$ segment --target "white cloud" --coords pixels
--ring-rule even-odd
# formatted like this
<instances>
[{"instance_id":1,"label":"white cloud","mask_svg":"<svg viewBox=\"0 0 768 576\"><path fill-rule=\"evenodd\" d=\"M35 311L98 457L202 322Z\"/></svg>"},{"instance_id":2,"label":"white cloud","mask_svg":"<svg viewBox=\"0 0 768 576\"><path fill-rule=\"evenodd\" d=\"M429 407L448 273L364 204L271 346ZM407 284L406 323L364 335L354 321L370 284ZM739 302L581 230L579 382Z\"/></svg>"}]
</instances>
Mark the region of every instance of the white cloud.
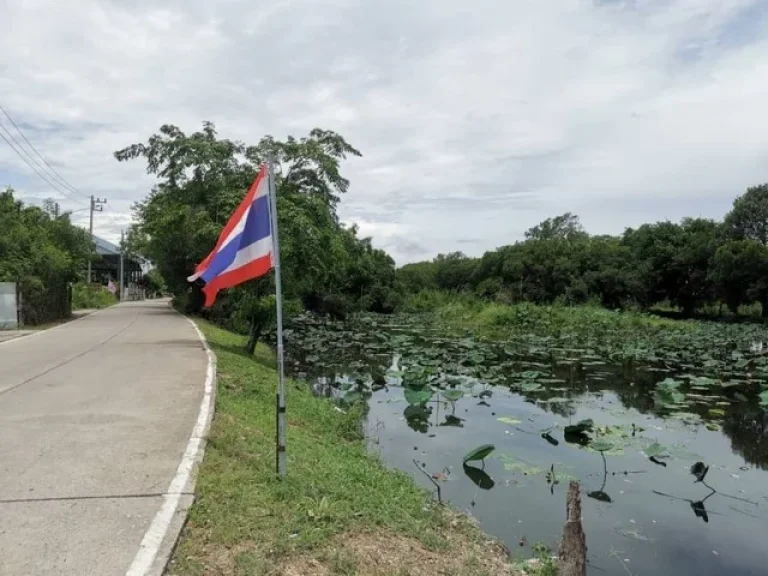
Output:
<instances>
[{"instance_id":1,"label":"white cloud","mask_svg":"<svg viewBox=\"0 0 768 576\"><path fill-rule=\"evenodd\" d=\"M254 142L264 134L299 136L315 126L337 130L365 154L344 167L353 186L340 205L343 220L354 221L401 262L459 249L474 254L520 238L523 231L546 217L567 211L578 213L592 233L615 233L644 221L693 215L721 217L744 187L768 180L768 6L763 0L576 0L503 2L499 0L366 3L349 0L295 0L204 2L197 0L165 2L80 0L76 7L51 0L0 0L0 15L6 24L0 43L0 102L21 122L29 138L79 190L110 198L107 210L96 217L96 231L114 241L128 220L130 203L144 196L152 184L140 164L117 164L111 152L146 138L165 122L195 131L203 120L215 121L223 136ZM4 145L0 149L0 184L10 183L33 198L51 195Z\"/></svg>"}]
</instances>

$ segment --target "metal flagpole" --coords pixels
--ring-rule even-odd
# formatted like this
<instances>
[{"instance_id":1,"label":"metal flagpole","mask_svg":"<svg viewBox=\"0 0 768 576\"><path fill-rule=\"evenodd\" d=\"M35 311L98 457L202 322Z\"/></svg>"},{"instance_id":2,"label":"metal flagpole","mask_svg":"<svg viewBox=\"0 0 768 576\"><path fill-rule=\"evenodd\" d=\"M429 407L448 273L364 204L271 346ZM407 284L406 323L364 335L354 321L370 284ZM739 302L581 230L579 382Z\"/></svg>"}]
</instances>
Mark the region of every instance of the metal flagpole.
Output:
<instances>
[{"instance_id":1,"label":"metal flagpole","mask_svg":"<svg viewBox=\"0 0 768 576\"><path fill-rule=\"evenodd\" d=\"M276 410L276 432L277 436L276 453L276 466L278 476L283 479L286 475L286 423L285 419L286 411L284 380L284 358L283 335L281 268L278 227L276 189L274 174L274 163L271 158L267 164L269 181L270 213L272 229L274 266L275 274L277 325L277 346L278 384Z\"/></svg>"}]
</instances>

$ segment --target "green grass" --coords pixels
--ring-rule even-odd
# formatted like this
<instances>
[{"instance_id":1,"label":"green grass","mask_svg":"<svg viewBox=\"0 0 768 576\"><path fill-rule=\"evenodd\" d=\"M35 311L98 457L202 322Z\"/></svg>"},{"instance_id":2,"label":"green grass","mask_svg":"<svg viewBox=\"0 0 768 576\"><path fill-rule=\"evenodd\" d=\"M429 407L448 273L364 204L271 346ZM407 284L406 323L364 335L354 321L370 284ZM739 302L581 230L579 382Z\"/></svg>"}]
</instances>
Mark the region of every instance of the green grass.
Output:
<instances>
[{"instance_id":1,"label":"green grass","mask_svg":"<svg viewBox=\"0 0 768 576\"><path fill-rule=\"evenodd\" d=\"M443 509L431 504L430 496L406 475L386 469L377 458L368 453L361 432L362 408L342 414L329 401L313 397L305 384L287 382L288 456L288 477L282 481L275 479L275 402L276 374L272 352L261 344L252 358L241 352L246 339L202 321L198 323L218 357L218 384L215 417L197 483L196 497L169 573L186 575L219 574L270 574L276 571L284 559L323 547L336 535L381 529L417 539L430 549L445 547L444 533L455 525ZM354 559L340 553L332 562L336 574L354 573Z\"/></svg>"},{"instance_id":2,"label":"green grass","mask_svg":"<svg viewBox=\"0 0 768 576\"><path fill-rule=\"evenodd\" d=\"M706 367L714 375L731 370L742 370L741 357L732 353L734 348L746 354L753 342L768 342L768 325L760 323L715 322L707 320L679 320L636 311L615 311L596 306L537 305L528 303L507 304L460 297L446 300L422 316L421 322L437 324L438 328L458 338L475 338L486 341L505 342L508 350L521 350L528 354L543 354L556 349L570 354L595 356L615 362L636 361L641 363L674 365L687 364Z\"/></svg>"},{"instance_id":3,"label":"green grass","mask_svg":"<svg viewBox=\"0 0 768 576\"><path fill-rule=\"evenodd\" d=\"M700 326L701 322L672 320L650 314L628 311L613 311L595 306L567 306L559 305L541 306L529 303L509 304L460 299L441 305L432 311L436 318L449 326L472 331L481 336L496 338L530 334L542 336L558 336L569 333L578 333L582 335L601 335L607 333L623 333L669 331L696 331Z\"/></svg>"},{"instance_id":4,"label":"green grass","mask_svg":"<svg viewBox=\"0 0 768 576\"><path fill-rule=\"evenodd\" d=\"M87 309L101 309L117 303L117 299L115 295L107 291L103 286L97 285L88 285L80 283L72 286L72 310Z\"/></svg>"}]
</instances>

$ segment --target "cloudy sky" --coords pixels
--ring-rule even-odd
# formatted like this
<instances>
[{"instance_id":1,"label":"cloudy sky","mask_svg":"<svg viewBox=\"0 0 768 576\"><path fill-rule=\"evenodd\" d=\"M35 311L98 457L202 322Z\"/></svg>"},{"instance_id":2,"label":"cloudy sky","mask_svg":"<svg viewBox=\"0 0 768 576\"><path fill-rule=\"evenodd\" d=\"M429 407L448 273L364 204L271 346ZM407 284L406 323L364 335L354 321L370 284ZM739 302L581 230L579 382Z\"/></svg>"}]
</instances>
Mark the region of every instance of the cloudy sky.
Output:
<instances>
[{"instance_id":1,"label":"cloudy sky","mask_svg":"<svg viewBox=\"0 0 768 576\"><path fill-rule=\"evenodd\" d=\"M145 195L152 184L141 163L117 164L112 151L145 139L165 122L193 132L205 119L216 123L222 136L254 143L264 134L301 136L315 126L338 131L364 154L343 167L353 186L341 203L341 215L403 263L458 249L472 255L520 239L525 230L545 218L567 211L577 213L590 233L616 233L643 222L694 216L721 218L744 188L768 179L768 0L259 0L164 0L0 0L0 103L56 170L82 193L108 197L107 209L96 217L95 232L113 241L130 221L130 204ZM0 139L0 186L10 184L29 200L61 196L39 179ZM84 207L61 197L64 208ZM73 214L87 224L86 210Z\"/></svg>"}]
</instances>

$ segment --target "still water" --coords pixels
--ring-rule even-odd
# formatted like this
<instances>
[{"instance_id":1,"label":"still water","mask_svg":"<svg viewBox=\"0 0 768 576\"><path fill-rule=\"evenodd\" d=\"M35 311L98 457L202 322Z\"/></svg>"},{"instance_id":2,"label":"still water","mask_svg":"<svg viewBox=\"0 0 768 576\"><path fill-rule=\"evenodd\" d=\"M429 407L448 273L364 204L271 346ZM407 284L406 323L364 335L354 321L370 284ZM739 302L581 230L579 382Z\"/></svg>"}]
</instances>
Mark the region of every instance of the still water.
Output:
<instances>
[{"instance_id":1,"label":"still water","mask_svg":"<svg viewBox=\"0 0 768 576\"><path fill-rule=\"evenodd\" d=\"M563 528L567 479L578 478L584 494L583 517L589 551L590 574L676 575L707 576L768 575L768 472L734 452L732 442L724 433L660 419L624 406L614 390L592 391L575 400L573 415L567 418L545 411L516 394L496 389L488 407L471 397L457 401L456 413L464 427L441 425L452 408L433 403L426 431L412 430L404 416L400 390L378 391L371 397L368 433L373 447L387 463L407 472L426 488L434 490L432 483L417 470L413 460L439 479L443 499L475 516L484 530L502 540L513 552L530 553L526 545L542 541L554 545ZM623 455L601 455L562 441L562 426L588 417L606 427L630 422L645 429L641 434L669 447L673 457L661 460L666 466L654 464L638 449L625 447ZM483 443L493 443L497 450L484 462L487 478L478 478L479 487L462 469L462 455ZM703 485L689 471L696 461L711 463ZM551 436L560 441L557 447L525 429L538 430L559 424ZM507 417L521 422L515 429L496 418ZM554 478L563 478L553 486L545 475L554 465ZM765 414L761 414L763 432L768 426Z\"/></svg>"},{"instance_id":2,"label":"still water","mask_svg":"<svg viewBox=\"0 0 768 576\"><path fill-rule=\"evenodd\" d=\"M570 350L558 360L551 353L492 364L511 351L430 336L390 337L378 330L373 336L313 326L304 335L288 334L298 356L289 358L294 375L308 379L316 392L337 399L350 398L351 385L374 392L361 395L371 406L366 425L370 447L384 462L411 475L414 480L435 493L438 484L443 501L476 517L482 529L504 542L513 553L530 557L532 545L541 542L556 547L565 519L565 493L570 479L580 481L583 498L583 517L591 575L718 576L766 576L768 567L768 411L754 400L760 385L747 379L732 385L690 381L672 408L665 404L678 389L659 398L659 382L670 375L670 367L611 365L593 358L573 364ZM427 403L409 403L404 392L408 363L418 365L431 363L444 371L436 378L465 394L455 402L439 388ZM611 449L580 445L564 428L588 419L593 420L592 441L601 437ZM494 452L483 461L462 465L464 454L483 444L494 444ZM489 386L488 379L500 373L516 373L518 384ZM468 362L476 367L453 375L448 371Z\"/></svg>"}]
</instances>

